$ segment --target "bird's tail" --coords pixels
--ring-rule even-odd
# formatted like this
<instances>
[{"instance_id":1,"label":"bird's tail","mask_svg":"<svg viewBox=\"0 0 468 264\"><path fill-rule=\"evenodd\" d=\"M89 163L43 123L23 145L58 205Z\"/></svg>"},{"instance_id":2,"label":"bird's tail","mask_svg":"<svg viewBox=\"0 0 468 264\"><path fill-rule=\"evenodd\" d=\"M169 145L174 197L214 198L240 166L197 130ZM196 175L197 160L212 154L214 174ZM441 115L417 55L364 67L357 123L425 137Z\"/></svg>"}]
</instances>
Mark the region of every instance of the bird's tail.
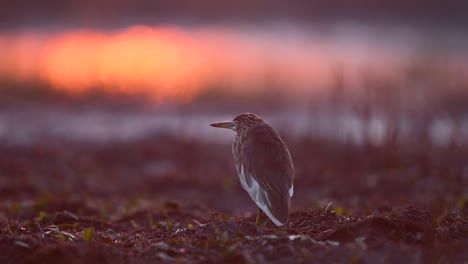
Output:
<instances>
[{"instance_id":1,"label":"bird's tail","mask_svg":"<svg viewBox=\"0 0 468 264\"><path fill-rule=\"evenodd\" d=\"M269 197L271 203L269 207L267 208L269 209L271 214L275 219L276 221L270 218L275 224L280 225L278 226L283 225L289 220L290 202L291 199L288 193L283 194L285 195L273 195L273 197Z\"/></svg>"}]
</instances>

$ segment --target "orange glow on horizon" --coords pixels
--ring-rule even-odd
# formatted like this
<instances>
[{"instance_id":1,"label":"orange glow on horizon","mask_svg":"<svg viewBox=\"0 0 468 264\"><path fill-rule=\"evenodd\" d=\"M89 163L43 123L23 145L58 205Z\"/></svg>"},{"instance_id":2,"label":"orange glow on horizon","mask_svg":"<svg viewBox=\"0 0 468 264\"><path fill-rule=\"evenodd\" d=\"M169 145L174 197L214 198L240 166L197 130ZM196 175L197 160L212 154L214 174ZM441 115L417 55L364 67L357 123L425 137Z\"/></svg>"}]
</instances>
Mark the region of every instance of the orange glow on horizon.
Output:
<instances>
[{"instance_id":1,"label":"orange glow on horizon","mask_svg":"<svg viewBox=\"0 0 468 264\"><path fill-rule=\"evenodd\" d=\"M76 93L81 93L91 89L104 89L129 93L144 92L152 94L157 98L172 98L185 99L193 97L201 90L219 83L241 91L268 86L272 83L296 90L305 90L330 84L330 68L344 60L353 63L360 63L350 54L346 54L316 39L312 40L305 37L282 39L281 33L249 33L222 29L190 30L171 27L154 28L142 26L137 26L122 30L111 32L85 31L72 31L49 34L29 33L22 33L0 36L0 50L4 51L0 63L0 76L18 80L27 80L36 79L48 82L54 87Z\"/></svg>"},{"instance_id":2,"label":"orange glow on horizon","mask_svg":"<svg viewBox=\"0 0 468 264\"><path fill-rule=\"evenodd\" d=\"M185 82L199 83L198 77L206 67L199 58L195 56L193 45L190 40L174 32L163 30L158 31L147 28L132 28L131 30L113 35L104 35L92 32L76 32L65 34L53 39L44 50L43 61L43 68L41 74L43 78L50 81L54 86L61 87L77 92L94 87L102 87L106 89L117 89L123 92L144 92L148 89L154 89L163 96L177 96L180 90L174 87L182 87Z\"/></svg>"}]
</instances>

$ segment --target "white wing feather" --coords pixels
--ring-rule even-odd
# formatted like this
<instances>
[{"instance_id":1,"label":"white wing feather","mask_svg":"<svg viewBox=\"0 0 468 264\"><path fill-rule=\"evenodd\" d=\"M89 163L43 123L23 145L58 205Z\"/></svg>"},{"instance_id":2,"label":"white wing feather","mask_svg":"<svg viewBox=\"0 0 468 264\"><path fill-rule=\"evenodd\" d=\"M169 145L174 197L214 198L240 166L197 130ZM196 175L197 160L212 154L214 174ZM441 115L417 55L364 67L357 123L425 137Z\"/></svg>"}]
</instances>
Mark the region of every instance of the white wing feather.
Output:
<instances>
[{"instance_id":1,"label":"white wing feather","mask_svg":"<svg viewBox=\"0 0 468 264\"><path fill-rule=\"evenodd\" d=\"M284 224L279 221L279 220L275 218L271 212L268 207L263 200L259 198L263 196L267 198L267 202L270 203L267 193L262 189L257 181L252 177L249 178L252 180L252 185L250 188L246 180L245 172L243 166L241 166L239 174L242 187L248 192L251 198L262 211L278 226L282 226ZM290 196L292 196L293 190L293 186L289 191Z\"/></svg>"}]
</instances>

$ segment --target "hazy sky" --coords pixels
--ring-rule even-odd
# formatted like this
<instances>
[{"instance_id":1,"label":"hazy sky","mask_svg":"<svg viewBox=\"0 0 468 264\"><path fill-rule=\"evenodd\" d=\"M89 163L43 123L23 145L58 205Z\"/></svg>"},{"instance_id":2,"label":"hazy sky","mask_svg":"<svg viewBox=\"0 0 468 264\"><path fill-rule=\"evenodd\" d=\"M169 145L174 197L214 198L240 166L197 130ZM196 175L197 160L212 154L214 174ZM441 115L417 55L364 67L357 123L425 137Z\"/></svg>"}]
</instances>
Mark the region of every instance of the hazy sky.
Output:
<instances>
[{"instance_id":1,"label":"hazy sky","mask_svg":"<svg viewBox=\"0 0 468 264\"><path fill-rule=\"evenodd\" d=\"M148 92L158 97L192 97L206 89L233 89L243 91L274 87L291 91L313 93L326 89L332 84L338 68L344 71L347 89L360 85L363 73L377 75L381 78L390 79L401 76L404 69L413 65L436 64L468 70L466 49L468 41L462 21L468 19L465 15L468 5L459 1L347 0L294 1L266 0L236 1L202 0L197 1L123 0L59 0L25 1L3 1L0 11L0 79L27 81L42 81L53 87L78 92L98 88L114 91L135 92Z\"/></svg>"},{"instance_id":2,"label":"hazy sky","mask_svg":"<svg viewBox=\"0 0 468 264\"><path fill-rule=\"evenodd\" d=\"M207 0L190 1L174 0L170 1L156 0L142 0L138 1L126 0L106 0L102 1L86 0L52 0L32 1L18 0L16 1L3 1L0 10L0 27L4 30L9 28L26 27L60 27L64 26L87 27L111 27L128 26L132 24L183 23L245 22L250 23L267 22L273 20L312 21L327 19L364 19L392 21L425 21L457 24L467 20L468 1L455 0L438 1L430 0L350 0L346 1L336 0L297 0L293 1L271 0L229 1Z\"/></svg>"}]
</instances>

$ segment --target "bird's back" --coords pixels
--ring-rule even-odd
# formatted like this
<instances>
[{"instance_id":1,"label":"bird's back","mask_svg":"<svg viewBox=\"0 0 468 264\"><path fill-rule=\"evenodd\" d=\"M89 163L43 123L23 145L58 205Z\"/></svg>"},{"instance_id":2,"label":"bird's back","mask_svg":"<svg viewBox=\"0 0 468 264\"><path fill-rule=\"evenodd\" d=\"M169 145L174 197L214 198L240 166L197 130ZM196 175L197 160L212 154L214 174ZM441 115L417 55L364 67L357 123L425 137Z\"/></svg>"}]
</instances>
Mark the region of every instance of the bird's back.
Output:
<instances>
[{"instance_id":1,"label":"bird's back","mask_svg":"<svg viewBox=\"0 0 468 264\"><path fill-rule=\"evenodd\" d=\"M233 152L236 162L237 170L243 187L255 202L259 208L263 210L275 224L280 225L284 224L289 218L290 198L293 193L293 182L294 172L293 165L289 151L283 141L273 128L264 122L254 125L245 130L238 133L233 144Z\"/></svg>"}]
</instances>

